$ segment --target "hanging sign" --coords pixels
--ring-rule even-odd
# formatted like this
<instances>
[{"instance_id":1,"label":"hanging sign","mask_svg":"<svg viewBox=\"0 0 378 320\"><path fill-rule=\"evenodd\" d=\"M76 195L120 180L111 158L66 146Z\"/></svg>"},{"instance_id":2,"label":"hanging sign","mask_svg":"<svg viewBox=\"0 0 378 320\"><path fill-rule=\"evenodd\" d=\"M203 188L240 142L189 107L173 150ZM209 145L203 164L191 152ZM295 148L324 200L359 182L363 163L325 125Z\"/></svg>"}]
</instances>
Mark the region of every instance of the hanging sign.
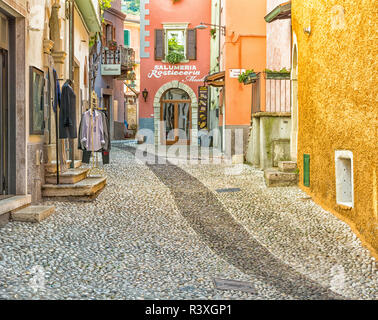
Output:
<instances>
[{"instance_id":1,"label":"hanging sign","mask_svg":"<svg viewBox=\"0 0 378 320\"><path fill-rule=\"evenodd\" d=\"M230 69L230 78L238 78L240 74L245 72L247 70L243 69Z\"/></svg>"},{"instance_id":2,"label":"hanging sign","mask_svg":"<svg viewBox=\"0 0 378 320\"><path fill-rule=\"evenodd\" d=\"M198 103L199 101L198 112L198 129L201 130L207 130L207 120L208 114L207 116L208 104L208 87L206 86L200 86L199 89L199 96Z\"/></svg>"},{"instance_id":3,"label":"hanging sign","mask_svg":"<svg viewBox=\"0 0 378 320\"><path fill-rule=\"evenodd\" d=\"M121 65L119 64L113 64L115 65L108 64L104 64L102 65L101 66L101 75L105 76L106 75L121 75Z\"/></svg>"}]
</instances>

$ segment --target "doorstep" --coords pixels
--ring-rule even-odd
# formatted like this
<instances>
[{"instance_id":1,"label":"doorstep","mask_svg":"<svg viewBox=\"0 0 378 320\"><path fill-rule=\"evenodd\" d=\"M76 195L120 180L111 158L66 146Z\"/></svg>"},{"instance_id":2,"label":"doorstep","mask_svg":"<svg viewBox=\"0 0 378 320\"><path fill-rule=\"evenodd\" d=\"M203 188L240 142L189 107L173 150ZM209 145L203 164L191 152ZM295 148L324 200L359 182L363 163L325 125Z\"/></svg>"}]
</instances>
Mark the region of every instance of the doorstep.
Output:
<instances>
[{"instance_id":1,"label":"doorstep","mask_svg":"<svg viewBox=\"0 0 378 320\"><path fill-rule=\"evenodd\" d=\"M10 213L10 212L24 207L30 205L31 201L31 195L22 195L18 196L12 196L8 198L1 200L0 201L0 226L5 224L9 221Z\"/></svg>"}]
</instances>

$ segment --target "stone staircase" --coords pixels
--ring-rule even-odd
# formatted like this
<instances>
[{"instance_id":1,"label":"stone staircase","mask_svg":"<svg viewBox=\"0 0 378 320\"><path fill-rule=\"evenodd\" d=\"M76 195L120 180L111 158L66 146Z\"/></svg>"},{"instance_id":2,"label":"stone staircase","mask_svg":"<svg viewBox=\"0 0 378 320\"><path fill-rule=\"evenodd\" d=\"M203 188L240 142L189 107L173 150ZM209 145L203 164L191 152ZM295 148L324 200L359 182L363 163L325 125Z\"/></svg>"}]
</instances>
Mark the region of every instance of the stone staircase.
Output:
<instances>
[{"instance_id":1,"label":"stone staircase","mask_svg":"<svg viewBox=\"0 0 378 320\"><path fill-rule=\"evenodd\" d=\"M51 198L51 200L87 201L93 201L104 188L106 184L106 178L101 176L89 176L90 168L81 168L81 161L75 161L75 169L69 169L59 175L59 185L57 185L56 163L47 166L46 169L45 182L46 184L42 186L42 194L44 198ZM55 170L52 168L55 164Z\"/></svg>"},{"instance_id":2,"label":"stone staircase","mask_svg":"<svg viewBox=\"0 0 378 320\"><path fill-rule=\"evenodd\" d=\"M290 161L282 161L278 163L278 168L270 168L265 170L264 175L265 180L267 187L279 187L296 186L298 183L298 179L297 166L296 162Z\"/></svg>"}]
</instances>

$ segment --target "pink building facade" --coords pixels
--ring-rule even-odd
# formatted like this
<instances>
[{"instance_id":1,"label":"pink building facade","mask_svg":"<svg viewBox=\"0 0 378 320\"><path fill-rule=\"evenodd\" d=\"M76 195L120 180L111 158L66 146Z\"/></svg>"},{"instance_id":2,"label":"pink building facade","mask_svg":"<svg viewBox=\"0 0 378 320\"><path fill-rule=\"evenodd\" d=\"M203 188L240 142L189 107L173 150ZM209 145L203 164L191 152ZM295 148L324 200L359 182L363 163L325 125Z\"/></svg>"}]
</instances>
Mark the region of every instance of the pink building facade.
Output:
<instances>
[{"instance_id":1,"label":"pink building facade","mask_svg":"<svg viewBox=\"0 0 378 320\"><path fill-rule=\"evenodd\" d=\"M204 85L204 78L208 75L210 68L210 29L201 30L196 28L201 22L211 24L211 0L182 0L174 3L170 0L141 0L141 44L140 48L141 64L141 78L139 102L139 130L143 131L143 135L148 136L149 143L162 144L171 144L175 143L198 145L199 95L199 87ZM178 48L181 59L179 63L172 63L173 48ZM152 131L152 135L147 133Z\"/></svg>"}]
</instances>

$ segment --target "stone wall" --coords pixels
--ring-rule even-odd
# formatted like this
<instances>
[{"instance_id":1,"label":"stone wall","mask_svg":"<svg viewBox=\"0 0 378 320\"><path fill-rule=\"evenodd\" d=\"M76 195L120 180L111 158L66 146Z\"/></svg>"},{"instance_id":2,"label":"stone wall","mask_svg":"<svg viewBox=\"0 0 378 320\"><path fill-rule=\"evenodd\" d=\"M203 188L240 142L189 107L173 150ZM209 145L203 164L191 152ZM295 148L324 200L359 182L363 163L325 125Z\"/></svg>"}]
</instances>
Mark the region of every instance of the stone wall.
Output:
<instances>
[{"instance_id":1,"label":"stone wall","mask_svg":"<svg viewBox=\"0 0 378 320\"><path fill-rule=\"evenodd\" d=\"M246 161L263 170L268 168L277 167L279 161L286 161L290 160L290 144L291 122L290 114L285 115L271 114L267 114L259 116L254 116L247 149L246 157Z\"/></svg>"}]
</instances>

